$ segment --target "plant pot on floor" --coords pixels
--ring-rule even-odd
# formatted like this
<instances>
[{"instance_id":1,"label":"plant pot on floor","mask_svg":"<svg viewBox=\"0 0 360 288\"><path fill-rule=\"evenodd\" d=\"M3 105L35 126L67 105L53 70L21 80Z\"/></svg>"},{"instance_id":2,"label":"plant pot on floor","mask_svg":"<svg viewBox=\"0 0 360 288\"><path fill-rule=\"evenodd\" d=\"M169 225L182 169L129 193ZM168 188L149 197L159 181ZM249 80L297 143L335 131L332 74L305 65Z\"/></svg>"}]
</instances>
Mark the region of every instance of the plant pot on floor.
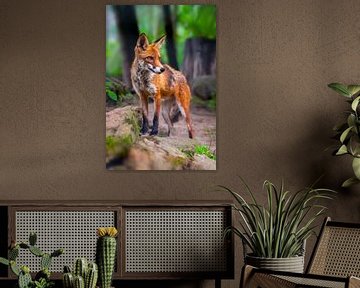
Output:
<instances>
[{"instance_id":1,"label":"plant pot on floor","mask_svg":"<svg viewBox=\"0 0 360 288\"><path fill-rule=\"evenodd\" d=\"M253 266L259 268L272 270L277 271L295 272L299 273L303 273L304 271L304 256L298 256L286 258L269 258L257 257L249 255L245 255L245 264Z\"/></svg>"}]
</instances>

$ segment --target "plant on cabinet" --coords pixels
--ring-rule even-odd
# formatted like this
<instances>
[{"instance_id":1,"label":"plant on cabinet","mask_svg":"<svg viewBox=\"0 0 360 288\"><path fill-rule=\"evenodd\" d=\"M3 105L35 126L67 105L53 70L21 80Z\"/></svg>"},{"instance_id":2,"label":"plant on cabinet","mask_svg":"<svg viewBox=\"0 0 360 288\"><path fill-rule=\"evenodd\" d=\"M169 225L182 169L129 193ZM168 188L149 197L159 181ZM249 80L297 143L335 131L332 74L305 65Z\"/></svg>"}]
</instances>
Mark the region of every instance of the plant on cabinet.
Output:
<instances>
[{"instance_id":1,"label":"plant on cabinet","mask_svg":"<svg viewBox=\"0 0 360 288\"><path fill-rule=\"evenodd\" d=\"M314 233L315 225L316 220L324 213L326 207L318 203L318 200L331 199L334 191L326 189L305 188L295 193L285 190L283 183L279 189L267 179L264 183L264 189L266 190L267 200L266 205L260 204L251 190L242 179L246 190L252 201L247 201L240 194L229 188L224 186L219 186L224 190L230 193L234 198L236 203L233 207L240 217L239 227L232 226L227 228L225 233L233 233L241 238L244 246L244 251L245 263L257 267L267 269L302 273L304 268L304 248L306 240ZM251 253L246 253L248 249Z\"/></svg>"}]
</instances>

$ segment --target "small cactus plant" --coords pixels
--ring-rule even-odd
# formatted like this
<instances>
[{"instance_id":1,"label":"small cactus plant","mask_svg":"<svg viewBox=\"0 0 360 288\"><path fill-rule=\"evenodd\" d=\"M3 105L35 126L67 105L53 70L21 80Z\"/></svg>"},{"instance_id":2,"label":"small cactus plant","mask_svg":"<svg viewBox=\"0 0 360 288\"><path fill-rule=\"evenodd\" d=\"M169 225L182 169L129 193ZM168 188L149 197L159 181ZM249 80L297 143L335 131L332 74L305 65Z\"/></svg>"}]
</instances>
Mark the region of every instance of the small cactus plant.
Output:
<instances>
[{"instance_id":1,"label":"small cactus plant","mask_svg":"<svg viewBox=\"0 0 360 288\"><path fill-rule=\"evenodd\" d=\"M75 261L74 266L74 271L72 274L70 267L66 266L64 267L63 280L63 288L95 288L97 283L98 275L98 269L97 264L92 262L88 263L87 259L83 258L80 258Z\"/></svg>"},{"instance_id":2,"label":"small cactus plant","mask_svg":"<svg viewBox=\"0 0 360 288\"><path fill-rule=\"evenodd\" d=\"M29 244L22 242L18 243L14 242L11 243L8 253L8 259L0 257L0 263L5 265L10 266L11 271L18 277L18 288L47 288L53 286L53 282L50 281L50 272L49 270L53 257L57 257L64 253L63 249L59 249L50 254L44 253L41 249L36 246L37 238L36 233L30 233L29 240ZM40 263L41 269L36 275L34 281L30 274L30 270L28 266L22 266L20 268L16 262L16 260L19 254L19 249L23 249L27 250L34 255L41 258L41 262Z\"/></svg>"},{"instance_id":3,"label":"small cactus plant","mask_svg":"<svg viewBox=\"0 0 360 288\"><path fill-rule=\"evenodd\" d=\"M97 235L98 235L96 251L96 259L99 269L99 282L101 288L110 288L111 286L112 276L114 269L116 254L116 237L118 233L116 227L105 227L107 228L102 227L97 229Z\"/></svg>"}]
</instances>

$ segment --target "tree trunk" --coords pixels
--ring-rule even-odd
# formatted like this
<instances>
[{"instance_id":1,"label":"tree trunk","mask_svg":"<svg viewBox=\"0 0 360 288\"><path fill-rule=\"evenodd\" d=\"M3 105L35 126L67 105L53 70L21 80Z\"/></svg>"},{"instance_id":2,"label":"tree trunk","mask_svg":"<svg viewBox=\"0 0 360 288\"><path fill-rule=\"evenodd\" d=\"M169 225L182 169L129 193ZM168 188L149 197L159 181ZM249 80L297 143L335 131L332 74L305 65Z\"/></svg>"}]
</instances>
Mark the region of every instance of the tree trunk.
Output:
<instances>
[{"instance_id":1,"label":"tree trunk","mask_svg":"<svg viewBox=\"0 0 360 288\"><path fill-rule=\"evenodd\" d=\"M205 38L190 38L185 41L184 57L184 61L182 67L182 71L186 77L189 82L191 83L193 79L199 76L206 75L216 75L216 40L213 40Z\"/></svg>"},{"instance_id":2,"label":"tree trunk","mask_svg":"<svg viewBox=\"0 0 360 288\"><path fill-rule=\"evenodd\" d=\"M169 5L163 5L164 18L165 22L165 32L167 36L166 47L168 58L169 63L173 68L178 69L178 65L176 53L176 48L174 38L174 34L173 23L172 23L170 7Z\"/></svg>"},{"instance_id":3,"label":"tree trunk","mask_svg":"<svg viewBox=\"0 0 360 288\"><path fill-rule=\"evenodd\" d=\"M117 21L117 25L119 34L119 38L121 42L122 51L123 55L123 80L125 84L128 88L132 88L131 77L131 65L134 58L134 49L139 35L139 31L136 18L135 9L133 5L117 5L113 6L115 13Z\"/></svg>"}]
</instances>

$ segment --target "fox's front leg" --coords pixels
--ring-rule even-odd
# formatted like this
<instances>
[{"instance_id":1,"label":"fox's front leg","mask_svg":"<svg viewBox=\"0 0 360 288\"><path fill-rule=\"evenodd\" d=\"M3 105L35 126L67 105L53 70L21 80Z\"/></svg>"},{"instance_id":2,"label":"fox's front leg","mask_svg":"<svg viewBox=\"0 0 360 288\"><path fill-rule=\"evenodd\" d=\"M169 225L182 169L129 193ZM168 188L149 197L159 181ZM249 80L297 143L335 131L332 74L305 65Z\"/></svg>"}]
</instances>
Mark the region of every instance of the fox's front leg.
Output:
<instances>
[{"instance_id":1,"label":"fox's front leg","mask_svg":"<svg viewBox=\"0 0 360 288\"><path fill-rule=\"evenodd\" d=\"M148 100L146 96L142 95L141 97L142 115L142 126L140 131L142 135L147 133L149 128L148 113Z\"/></svg>"},{"instance_id":2,"label":"fox's front leg","mask_svg":"<svg viewBox=\"0 0 360 288\"><path fill-rule=\"evenodd\" d=\"M154 107L155 105L154 113L153 124L152 129L150 133L150 135L156 135L158 134L159 118L161 103L161 95L159 94L157 94L154 99Z\"/></svg>"}]
</instances>

